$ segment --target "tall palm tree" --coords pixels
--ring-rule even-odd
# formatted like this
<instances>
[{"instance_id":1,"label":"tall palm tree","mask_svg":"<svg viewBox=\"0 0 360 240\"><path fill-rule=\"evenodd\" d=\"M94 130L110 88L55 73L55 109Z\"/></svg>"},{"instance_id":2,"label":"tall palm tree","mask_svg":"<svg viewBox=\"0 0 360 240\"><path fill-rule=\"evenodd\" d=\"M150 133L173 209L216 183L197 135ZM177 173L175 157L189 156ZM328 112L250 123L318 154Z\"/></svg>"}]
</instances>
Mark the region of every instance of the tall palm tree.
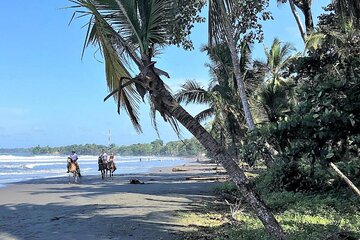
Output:
<instances>
[{"instance_id":1,"label":"tall palm tree","mask_svg":"<svg viewBox=\"0 0 360 240\"><path fill-rule=\"evenodd\" d=\"M237 16L237 6L234 1L228 0L209 0L209 17L208 21L209 25L209 45L213 46L216 44L222 44L224 41L228 46L230 53L234 75L236 80L241 101L245 117L246 122L249 128L254 130L255 126L250 107L248 98L246 94L245 85L242 76L241 69L239 65L239 53L237 48L241 33L245 29L241 28L237 28L233 27L233 21Z\"/></svg>"},{"instance_id":2,"label":"tall palm tree","mask_svg":"<svg viewBox=\"0 0 360 240\"><path fill-rule=\"evenodd\" d=\"M170 37L169 29L174 23L176 12L173 7L176 1L170 0L70 0L78 7L82 7L77 12L82 16L86 15L90 16L88 32L86 39L86 45L91 43L98 44L105 60L107 82L111 92L105 99L117 93L118 108L126 101L124 94L125 89L131 91L138 98L142 98L147 94L154 109L177 130L176 120L192 133L207 150L213 154L226 170L231 178L270 234L278 239L286 238L282 229L270 211L258 195L241 169L231 157L197 121L177 103L166 87L160 76L164 75L168 77L167 73L155 67L156 62L152 61L153 56L157 53L157 48L166 45ZM128 69L132 66L139 68L139 73L135 76L130 76ZM133 115L129 112L131 108L127 107L127 111L132 119ZM118 80L118 85L113 84Z\"/></svg>"}]
</instances>

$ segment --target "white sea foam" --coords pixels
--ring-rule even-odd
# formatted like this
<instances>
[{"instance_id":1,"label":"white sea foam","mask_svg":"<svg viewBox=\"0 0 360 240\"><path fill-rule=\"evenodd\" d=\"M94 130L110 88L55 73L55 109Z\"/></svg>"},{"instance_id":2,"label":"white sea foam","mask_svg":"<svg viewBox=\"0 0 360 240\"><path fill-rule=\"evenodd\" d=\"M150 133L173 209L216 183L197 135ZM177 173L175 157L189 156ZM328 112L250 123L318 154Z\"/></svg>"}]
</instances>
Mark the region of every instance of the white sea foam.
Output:
<instances>
[{"instance_id":1,"label":"white sea foam","mask_svg":"<svg viewBox=\"0 0 360 240\"><path fill-rule=\"evenodd\" d=\"M6 183L15 182L38 178L61 177L67 176L66 172L67 156L63 155L52 155L28 156L0 155L0 185ZM149 171L149 169L153 167L170 166L176 164L182 164L182 161L173 161L178 160L177 158L146 156L115 156L115 161L118 167L117 174L137 173ZM79 163L81 171L83 175L99 175L97 161L99 156L89 155L79 155Z\"/></svg>"}]
</instances>

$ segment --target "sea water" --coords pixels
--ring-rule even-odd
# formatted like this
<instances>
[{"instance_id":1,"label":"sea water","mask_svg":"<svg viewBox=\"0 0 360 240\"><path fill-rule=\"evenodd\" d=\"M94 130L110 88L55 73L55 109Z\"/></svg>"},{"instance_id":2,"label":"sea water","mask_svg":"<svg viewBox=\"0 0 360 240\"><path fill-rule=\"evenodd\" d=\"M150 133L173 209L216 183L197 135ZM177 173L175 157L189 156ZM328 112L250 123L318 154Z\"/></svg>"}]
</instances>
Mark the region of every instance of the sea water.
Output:
<instances>
[{"instance_id":1,"label":"sea water","mask_svg":"<svg viewBox=\"0 0 360 240\"><path fill-rule=\"evenodd\" d=\"M10 183L24 181L33 179L68 176L67 172L67 156L55 155L24 156L12 155L0 155L0 187L4 187L6 183ZM120 174L145 173L150 171L150 169L158 167L170 167L185 164L188 160L170 157L131 156L127 157L116 156L115 159L117 169L115 173ZM82 175L99 175L97 162L99 157L90 155L82 156L80 154L78 162L79 163Z\"/></svg>"}]
</instances>

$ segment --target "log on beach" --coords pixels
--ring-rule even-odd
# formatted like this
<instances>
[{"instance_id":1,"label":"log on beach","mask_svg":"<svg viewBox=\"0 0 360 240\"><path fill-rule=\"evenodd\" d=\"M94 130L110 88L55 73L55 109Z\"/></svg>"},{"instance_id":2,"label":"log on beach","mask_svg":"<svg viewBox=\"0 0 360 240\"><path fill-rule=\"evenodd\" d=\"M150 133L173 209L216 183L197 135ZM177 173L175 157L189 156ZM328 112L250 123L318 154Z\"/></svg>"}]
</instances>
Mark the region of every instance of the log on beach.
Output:
<instances>
[{"instance_id":1,"label":"log on beach","mask_svg":"<svg viewBox=\"0 0 360 240\"><path fill-rule=\"evenodd\" d=\"M210 181L223 180L227 180L230 178L227 176L219 176L207 177L203 177L197 176L195 177L187 177L184 179L189 180L204 181Z\"/></svg>"},{"instance_id":2,"label":"log on beach","mask_svg":"<svg viewBox=\"0 0 360 240\"><path fill-rule=\"evenodd\" d=\"M172 168L172 172L179 172L188 171L188 169L180 168Z\"/></svg>"}]
</instances>

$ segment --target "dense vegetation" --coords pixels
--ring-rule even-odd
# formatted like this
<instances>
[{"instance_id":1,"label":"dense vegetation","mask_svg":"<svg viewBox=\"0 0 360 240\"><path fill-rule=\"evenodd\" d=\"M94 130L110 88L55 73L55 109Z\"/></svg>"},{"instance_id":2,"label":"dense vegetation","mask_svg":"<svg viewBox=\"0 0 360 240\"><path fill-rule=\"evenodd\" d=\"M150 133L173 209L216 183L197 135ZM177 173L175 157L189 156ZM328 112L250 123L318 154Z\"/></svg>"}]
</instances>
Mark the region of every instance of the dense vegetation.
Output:
<instances>
[{"instance_id":1,"label":"dense vegetation","mask_svg":"<svg viewBox=\"0 0 360 240\"><path fill-rule=\"evenodd\" d=\"M248 80L244 74L244 80L248 82L248 95L256 125L251 131L241 132L241 126L247 127L244 120L233 123L236 111L230 109L242 108L230 98L228 92L232 82L224 79L224 69L211 67L211 71L215 77L209 89L201 89L194 83L187 83L178 94L180 100L187 102L208 102L212 111L205 112L214 116L212 131L215 137L230 149L240 149L232 152L240 162L244 161L254 168L261 166L252 182L287 233L287 239L359 239L360 219L358 215L360 201L358 192L350 188L332 167L336 165L356 186L360 186L360 130L359 126L360 108L360 43L359 12L353 13L353 8L359 10L360 5L354 1L334 1L325 8L326 12L319 17L318 25L304 38L306 47L303 54L296 53L289 44L276 39L269 48L265 48L267 62L252 61L243 67L246 71L255 73ZM239 202L230 204L231 212L219 209L210 213L195 212L192 217L183 217L187 221L205 223L199 232L190 235L188 239L268 239L272 238L263 229L259 228L259 222L242 201L242 195L232 183L226 183L219 191L220 195L229 194L237 198ZM216 58L212 57L212 65L224 67L227 62L222 50ZM226 102L228 108L217 108L217 103ZM203 112L197 116L202 120ZM215 93L218 98L211 98ZM216 50L208 53L214 54Z\"/></svg>"},{"instance_id":2,"label":"dense vegetation","mask_svg":"<svg viewBox=\"0 0 360 240\"><path fill-rule=\"evenodd\" d=\"M96 155L100 154L102 149L104 149L109 152L113 152L118 155L127 156L173 156L196 157L203 152L203 149L199 143L194 139L187 139L182 141L172 141L164 144L162 140L156 140L150 143L140 144L141 143L124 146L118 146L114 144L108 146L92 144L77 145L73 145L58 147L52 147L46 146L42 147L38 146L31 148L30 151L34 154L63 154L65 155L71 153L72 150L76 150L78 154Z\"/></svg>"},{"instance_id":3,"label":"dense vegetation","mask_svg":"<svg viewBox=\"0 0 360 240\"><path fill-rule=\"evenodd\" d=\"M326 12L320 16L317 27L313 21L311 0L278 0L279 3L289 3L306 47L301 53L296 53L290 44L274 39L273 44L265 49L266 62L254 60L251 51L253 44L263 39L261 21L272 19L271 13L267 12L268 0L256 1L208 0L209 45L204 48L211 61L209 65L212 78L205 90L194 81L185 82L182 90L173 97L160 76L169 77L168 73L155 67L153 57L159 53L159 49L170 44L182 45L186 49L192 48L188 38L194 23L204 21L197 15L207 1L149 0L122 1L118 0L73 0L76 8L81 7L87 10L76 12L82 16L91 15L84 45L94 44L100 48L105 60L107 84L111 92L104 100L113 96L118 104L118 113L122 107L129 116L136 130L140 132L138 102L146 96L149 100L155 129L156 125L155 117L157 112L178 132L178 122L190 131L212 157L222 164L236 187L236 192L252 210L251 216L257 216L270 236L276 239L286 239L285 232L293 233L287 222L278 215L279 222L273 215L278 211L289 211L290 218L295 218L296 214L322 214L317 205L313 204L317 209L276 207L267 196L279 196L289 205L298 197L311 204L308 198L319 199L323 196L334 194L335 202L344 190L347 196L352 193L339 176L339 171L332 171L337 167L358 186L360 182L360 132L359 128L360 98L360 5L358 0L333 0L326 8ZM177 102L208 104L209 108L192 118ZM257 180L251 182L240 167L243 160L251 166L265 166L258 174ZM210 133L199 122L210 118ZM133 77L130 73L132 65L138 67L139 73ZM359 227L357 219L348 229L353 231ZM250 239L264 237L251 230ZM351 197L340 198L341 203L351 201ZM323 201L317 201L325 208L330 205ZM259 191L267 201L268 207L258 194ZM298 235L299 239L310 237L310 233L302 236ZM303 14L304 26L297 10ZM339 212L331 212L337 217L341 217ZM313 239L320 239L315 232ZM310 224L326 224L325 221ZM317 231L311 227L305 231ZM355 204L353 212L359 209Z\"/></svg>"}]
</instances>

